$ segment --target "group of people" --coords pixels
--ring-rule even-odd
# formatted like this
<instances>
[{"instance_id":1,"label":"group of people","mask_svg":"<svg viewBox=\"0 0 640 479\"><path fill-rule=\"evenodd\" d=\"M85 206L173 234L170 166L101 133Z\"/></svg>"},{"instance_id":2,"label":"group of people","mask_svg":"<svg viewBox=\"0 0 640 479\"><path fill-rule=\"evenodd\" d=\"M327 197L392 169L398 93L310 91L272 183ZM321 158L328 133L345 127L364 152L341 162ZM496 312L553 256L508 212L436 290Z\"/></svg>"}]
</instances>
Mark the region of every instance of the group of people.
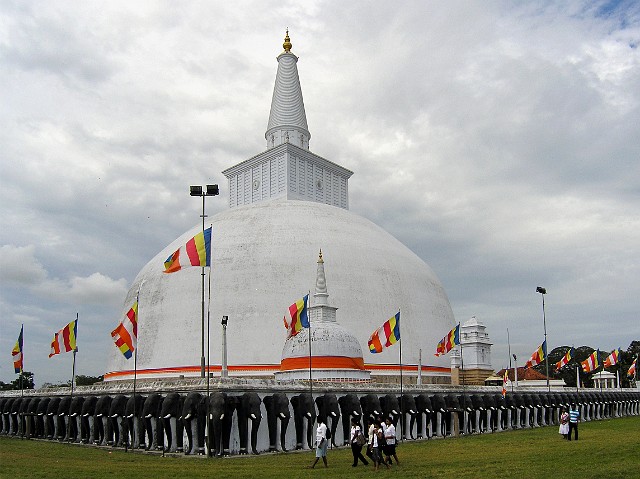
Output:
<instances>
[{"instance_id":1,"label":"group of people","mask_svg":"<svg viewBox=\"0 0 640 479\"><path fill-rule=\"evenodd\" d=\"M571 410L567 411L564 407L561 409L560 418L559 434L563 435L563 439L571 441L572 433L575 433L575 440L578 441L578 423L580 419L580 414L575 404L571 404Z\"/></svg>"},{"instance_id":2,"label":"group of people","mask_svg":"<svg viewBox=\"0 0 640 479\"><path fill-rule=\"evenodd\" d=\"M388 469L392 462L392 456L396 464L400 464L396 451L397 438L395 426L388 417L385 422L380 418L372 422L366 437L363 432L358 421L353 417L351 421L350 444L354 461L351 467L356 467L360 460L365 466L370 464L361 452L366 445L366 455L373 463L375 471L379 469L380 465L384 465ZM321 458L324 466L328 468L327 457L328 437L326 423L319 421L316 432L316 456L311 468L315 467Z\"/></svg>"}]
</instances>

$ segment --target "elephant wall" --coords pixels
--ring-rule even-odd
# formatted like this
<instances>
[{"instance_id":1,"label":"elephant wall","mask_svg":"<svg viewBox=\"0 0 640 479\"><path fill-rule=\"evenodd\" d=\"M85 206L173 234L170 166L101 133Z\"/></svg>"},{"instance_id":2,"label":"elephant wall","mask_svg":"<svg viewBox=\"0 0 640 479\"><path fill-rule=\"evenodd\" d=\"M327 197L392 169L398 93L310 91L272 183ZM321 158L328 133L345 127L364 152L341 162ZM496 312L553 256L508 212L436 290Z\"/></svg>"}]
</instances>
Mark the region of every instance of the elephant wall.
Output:
<instances>
[{"instance_id":1,"label":"elephant wall","mask_svg":"<svg viewBox=\"0 0 640 479\"><path fill-rule=\"evenodd\" d=\"M131 382L77 388L72 399L69 390L29 390L21 397L19 392L4 392L0 399L0 435L96 444L107 447L131 447L185 454L209 454L213 456L232 454L257 454L265 452L313 448L317 419L322 418L333 433L332 446L343 446L347 441L350 417L355 417L366 427L376 417L390 417L405 440L449 437L457 433L468 434L492 433L510 429L557 425L559 408L578 403L584 422L640 414L640 392L636 390L601 392L593 390L569 391L516 391L503 399L497 387L466 388L450 386L405 386L402 397L398 388L387 385L314 384L313 395L305 384L289 384L266 380L232 380L210 382L208 397L205 380L156 381L137 384L135 403Z\"/></svg>"}]
</instances>

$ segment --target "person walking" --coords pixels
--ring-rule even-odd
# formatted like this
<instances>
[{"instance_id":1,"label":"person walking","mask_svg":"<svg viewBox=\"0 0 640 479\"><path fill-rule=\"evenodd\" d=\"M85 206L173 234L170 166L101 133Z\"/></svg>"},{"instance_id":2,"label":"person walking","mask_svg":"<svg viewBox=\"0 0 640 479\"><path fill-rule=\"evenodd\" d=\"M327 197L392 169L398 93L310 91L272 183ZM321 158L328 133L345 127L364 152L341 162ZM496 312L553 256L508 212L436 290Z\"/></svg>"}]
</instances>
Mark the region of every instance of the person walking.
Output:
<instances>
[{"instance_id":1,"label":"person walking","mask_svg":"<svg viewBox=\"0 0 640 479\"><path fill-rule=\"evenodd\" d=\"M371 441L372 459L374 464L374 468L376 471L379 469L379 465L383 462L382 455L382 450L385 444L385 440L383 431L381 423L375 423L372 437ZM384 464L388 470L390 466L385 462Z\"/></svg>"},{"instance_id":2,"label":"person walking","mask_svg":"<svg viewBox=\"0 0 640 479\"><path fill-rule=\"evenodd\" d=\"M364 444L366 444L366 440L363 435L360 426L358 422L355 418L351 418L351 425L350 442L353 458L353 463L352 467L357 467L359 459L366 467L369 463L362 454L362 449Z\"/></svg>"},{"instance_id":3,"label":"person walking","mask_svg":"<svg viewBox=\"0 0 640 479\"><path fill-rule=\"evenodd\" d=\"M326 459L327 451L327 444L328 442L326 436L327 431L327 427L323 421L319 420L316 432L316 457L314 463L309 467L313 469L318 462L320 458L322 458L325 468L328 467L327 458Z\"/></svg>"},{"instance_id":4,"label":"person walking","mask_svg":"<svg viewBox=\"0 0 640 479\"><path fill-rule=\"evenodd\" d=\"M395 460L396 464L400 464L396 452L396 447L397 443L396 436L396 431L395 427L389 417L386 420L386 427L384 430L384 434L386 442L386 445L384 449L384 453L386 457L384 461L388 464L391 464L391 455Z\"/></svg>"},{"instance_id":5,"label":"person walking","mask_svg":"<svg viewBox=\"0 0 640 479\"><path fill-rule=\"evenodd\" d=\"M571 409L569 413L569 426L568 433L567 437L569 441L571 441L572 431L575 430L575 440L578 441L578 425L580 418L580 414L577 408L576 404L572 404Z\"/></svg>"}]
</instances>

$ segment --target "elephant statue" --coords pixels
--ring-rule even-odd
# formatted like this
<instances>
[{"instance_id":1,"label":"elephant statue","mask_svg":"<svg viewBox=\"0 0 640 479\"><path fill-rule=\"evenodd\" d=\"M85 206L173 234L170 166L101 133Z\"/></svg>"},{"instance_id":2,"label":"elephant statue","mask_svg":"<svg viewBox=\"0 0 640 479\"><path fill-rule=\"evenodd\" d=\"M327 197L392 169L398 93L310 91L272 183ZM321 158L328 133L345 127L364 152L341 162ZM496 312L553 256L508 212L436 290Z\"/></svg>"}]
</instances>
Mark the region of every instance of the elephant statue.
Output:
<instances>
[{"instance_id":1,"label":"elephant statue","mask_svg":"<svg viewBox=\"0 0 640 479\"><path fill-rule=\"evenodd\" d=\"M479 394L473 394L471 396L472 412L469 414L473 415L472 419L470 422L472 426L471 432L475 432L482 433L486 431L486 409L484 405L483 396Z\"/></svg>"},{"instance_id":2,"label":"elephant statue","mask_svg":"<svg viewBox=\"0 0 640 479\"><path fill-rule=\"evenodd\" d=\"M401 417L401 435L404 440L408 435L411 439L415 439L413 432L414 427L418 414L417 406L414 397L408 394L403 394L399 399L400 403ZM407 414L409 417L409 424L407 429Z\"/></svg>"},{"instance_id":3,"label":"elephant statue","mask_svg":"<svg viewBox=\"0 0 640 479\"><path fill-rule=\"evenodd\" d=\"M57 433L56 429L58 424L57 417L58 409L61 401L61 397L52 397L50 400L47 408L45 424L45 431L47 438L52 440L56 438Z\"/></svg>"},{"instance_id":4,"label":"elephant statue","mask_svg":"<svg viewBox=\"0 0 640 479\"><path fill-rule=\"evenodd\" d=\"M482 395L483 405L485 412L485 418L486 430L489 430L494 433L497 429L497 420L498 412L496 398L495 394L491 393L486 394Z\"/></svg>"},{"instance_id":5,"label":"elephant statue","mask_svg":"<svg viewBox=\"0 0 640 479\"><path fill-rule=\"evenodd\" d=\"M436 415L433 411L433 407L429 395L425 393L422 393L414 397L417 411L417 438L420 439L423 437L423 430L428 440L431 436L430 432L431 418Z\"/></svg>"},{"instance_id":6,"label":"elephant statue","mask_svg":"<svg viewBox=\"0 0 640 479\"><path fill-rule=\"evenodd\" d=\"M340 417L340 412L338 400L335 394L331 394L327 393L316 398L315 401L318 412L318 420L323 422L329 427L328 419L331 418L331 424L330 428L331 434L331 439L330 439L332 446L337 447L335 440L337 427Z\"/></svg>"},{"instance_id":7,"label":"elephant statue","mask_svg":"<svg viewBox=\"0 0 640 479\"><path fill-rule=\"evenodd\" d=\"M19 434L21 427L20 412L23 399L21 398L15 398L11 404L10 415L10 435L15 436Z\"/></svg>"},{"instance_id":8,"label":"elephant statue","mask_svg":"<svg viewBox=\"0 0 640 479\"><path fill-rule=\"evenodd\" d=\"M45 428L45 424L47 411L49 403L51 399L50 397L43 397L38 404L35 421L35 436L39 438L46 438Z\"/></svg>"},{"instance_id":9,"label":"elephant statue","mask_svg":"<svg viewBox=\"0 0 640 479\"><path fill-rule=\"evenodd\" d=\"M189 444L185 450L185 454L204 454L205 449L205 445L206 403L206 398L197 392L191 392L185 397L181 414L183 425L186 432L186 436Z\"/></svg>"},{"instance_id":10,"label":"elephant statue","mask_svg":"<svg viewBox=\"0 0 640 479\"><path fill-rule=\"evenodd\" d=\"M229 448L233 417L233 413L237 404L238 398L226 394L221 392L212 393L209 399L209 454L213 454L218 457L229 454Z\"/></svg>"},{"instance_id":11,"label":"elephant statue","mask_svg":"<svg viewBox=\"0 0 640 479\"><path fill-rule=\"evenodd\" d=\"M448 435L453 435L455 427L455 416L458 415L458 426L460 431L464 433L464 414L460 414L463 410L459 400L458 396L454 394L446 394L445 397L445 401L447 408L446 419L446 426L448 430ZM463 396L463 400L465 399Z\"/></svg>"},{"instance_id":12,"label":"elephant statue","mask_svg":"<svg viewBox=\"0 0 640 479\"><path fill-rule=\"evenodd\" d=\"M446 413L447 407L444 395L440 393L437 393L430 396L432 407L431 419L432 425L431 429L433 434L440 437L446 436Z\"/></svg>"},{"instance_id":13,"label":"elephant statue","mask_svg":"<svg viewBox=\"0 0 640 479\"><path fill-rule=\"evenodd\" d=\"M67 439L71 442L78 442L81 427L79 423L81 419L82 408L85 400L84 396L74 396L71 401L68 418L69 424L68 428L69 430L68 438Z\"/></svg>"},{"instance_id":14,"label":"elephant statue","mask_svg":"<svg viewBox=\"0 0 640 479\"><path fill-rule=\"evenodd\" d=\"M112 433L111 422L109 419L109 414L111 405L113 398L107 394L98 398L95 409L94 422L94 440L97 445L106 445L110 442L112 442Z\"/></svg>"},{"instance_id":15,"label":"elephant statue","mask_svg":"<svg viewBox=\"0 0 640 479\"><path fill-rule=\"evenodd\" d=\"M36 421L37 415L37 409L41 398L35 397L30 400L28 405L27 410L25 421L25 436L28 438L35 436Z\"/></svg>"},{"instance_id":16,"label":"elephant statue","mask_svg":"<svg viewBox=\"0 0 640 479\"><path fill-rule=\"evenodd\" d=\"M144 430L146 433L146 449L161 449L164 441L164 431L161 413L162 405L164 398L159 394L155 393L148 396L144 402L142 415L144 419Z\"/></svg>"},{"instance_id":17,"label":"elephant statue","mask_svg":"<svg viewBox=\"0 0 640 479\"><path fill-rule=\"evenodd\" d=\"M92 443L94 439L95 423L94 419L96 407L98 401L97 397L92 395L85 398L80 415L80 441L83 443L88 444Z\"/></svg>"},{"instance_id":18,"label":"elephant statue","mask_svg":"<svg viewBox=\"0 0 640 479\"><path fill-rule=\"evenodd\" d=\"M126 404L125 412L127 435L125 442L132 444L133 447L144 447L144 441L145 437L144 430L144 422L142 418L142 415L145 397L138 394L130 396Z\"/></svg>"},{"instance_id":19,"label":"elephant statue","mask_svg":"<svg viewBox=\"0 0 640 479\"><path fill-rule=\"evenodd\" d=\"M459 406L455 408L458 413L459 423L459 429L461 434L470 433L475 429L475 414L471 397L472 396L467 393L456 395Z\"/></svg>"},{"instance_id":20,"label":"elephant statue","mask_svg":"<svg viewBox=\"0 0 640 479\"><path fill-rule=\"evenodd\" d=\"M382 419L385 420L389 418L395 427L401 414L401 410L397 395L392 394L388 394L379 398L382 411Z\"/></svg>"},{"instance_id":21,"label":"elephant statue","mask_svg":"<svg viewBox=\"0 0 640 479\"><path fill-rule=\"evenodd\" d=\"M339 406L341 411L343 431L344 445L349 445L351 420L354 417L358 423L361 421L362 415L362 408L358 397L354 394L349 394L342 396L338 399Z\"/></svg>"},{"instance_id":22,"label":"elephant statue","mask_svg":"<svg viewBox=\"0 0 640 479\"><path fill-rule=\"evenodd\" d=\"M289 401L285 393L276 393L272 395L264 397L263 402L266 408L269 439L269 451L277 451L277 438L278 420L280 420L280 447L281 451L286 452L286 446L285 442L287 429L290 418L290 414Z\"/></svg>"},{"instance_id":23,"label":"elephant statue","mask_svg":"<svg viewBox=\"0 0 640 479\"><path fill-rule=\"evenodd\" d=\"M296 432L296 449L302 449L305 425L306 422L306 433L307 445L309 449L313 449L315 440L313 428L316 418L316 412L314 402L310 393L302 393L291 398L291 402L294 412L294 421Z\"/></svg>"},{"instance_id":24,"label":"elephant statue","mask_svg":"<svg viewBox=\"0 0 640 479\"><path fill-rule=\"evenodd\" d=\"M372 394L368 394L361 397L360 402L362 410L363 428L364 433L366 434L368 430L371 423L376 420L381 419L382 411L381 405L378 396Z\"/></svg>"},{"instance_id":25,"label":"elephant statue","mask_svg":"<svg viewBox=\"0 0 640 479\"><path fill-rule=\"evenodd\" d=\"M126 439L127 433L127 428L125 414L126 416L126 406L128 399L126 395L120 394L113 398L109 411L109 418L114 436L112 445L115 447L120 447Z\"/></svg>"},{"instance_id":26,"label":"elephant statue","mask_svg":"<svg viewBox=\"0 0 640 479\"><path fill-rule=\"evenodd\" d=\"M4 422L3 418L4 418L3 410L4 408L4 404L6 403L7 399L8 398L0 397L0 435L5 435Z\"/></svg>"},{"instance_id":27,"label":"elephant statue","mask_svg":"<svg viewBox=\"0 0 640 479\"><path fill-rule=\"evenodd\" d=\"M248 423L251 422L251 449L254 454L259 454L257 450L257 437L262 417L260 406L261 404L261 398L254 392L245 392L239 399L237 405L238 424L240 444L240 454L247 454L248 450Z\"/></svg>"},{"instance_id":28,"label":"elephant statue","mask_svg":"<svg viewBox=\"0 0 640 479\"><path fill-rule=\"evenodd\" d=\"M58 408L57 413L57 438L60 442L66 440L69 436L69 430L68 426L70 425L69 413L71 405L72 399L69 395L61 398Z\"/></svg>"},{"instance_id":29,"label":"elephant statue","mask_svg":"<svg viewBox=\"0 0 640 479\"><path fill-rule=\"evenodd\" d=\"M20 402L17 411L18 429L17 429L19 437L24 437L26 428L26 416L29 404L31 398L27 397L23 397Z\"/></svg>"},{"instance_id":30,"label":"elephant statue","mask_svg":"<svg viewBox=\"0 0 640 479\"><path fill-rule=\"evenodd\" d=\"M191 422L191 416L185 421L183 417L183 411L185 403L185 397L177 393L169 393L162 402L160 417L162 418L164 432L166 437L166 447L163 437L162 446L165 450L172 452L182 451L183 447L183 431L185 426L185 422ZM188 435L188 439L190 442L190 449L192 445L192 436L190 435L191 429L189 424Z\"/></svg>"}]
</instances>

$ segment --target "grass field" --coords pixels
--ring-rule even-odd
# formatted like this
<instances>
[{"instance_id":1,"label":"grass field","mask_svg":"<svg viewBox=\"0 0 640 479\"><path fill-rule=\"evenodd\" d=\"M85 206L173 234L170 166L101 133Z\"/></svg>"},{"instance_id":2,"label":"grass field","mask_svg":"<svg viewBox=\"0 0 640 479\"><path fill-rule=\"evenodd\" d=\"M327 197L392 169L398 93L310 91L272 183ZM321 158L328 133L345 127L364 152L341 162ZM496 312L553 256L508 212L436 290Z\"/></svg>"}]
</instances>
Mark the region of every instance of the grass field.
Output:
<instances>
[{"instance_id":1,"label":"grass field","mask_svg":"<svg viewBox=\"0 0 640 479\"><path fill-rule=\"evenodd\" d=\"M325 469L320 461L315 470L306 469L314 458L313 452L309 451L211 459L189 456L166 456L127 452L117 449L53 443L48 441L32 441L0 437L0 478L128 478L197 478L201 477L246 478L342 478L348 475L353 478L367 477L371 474L401 478L563 478L640 478L640 416L610 420L581 423L579 442L561 440L556 427L549 427L472 436L463 438L405 442L397 447L401 465L374 472L372 466L351 468L352 458L350 449L343 448L330 450L328 456L329 468Z\"/></svg>"}]
</instances>

